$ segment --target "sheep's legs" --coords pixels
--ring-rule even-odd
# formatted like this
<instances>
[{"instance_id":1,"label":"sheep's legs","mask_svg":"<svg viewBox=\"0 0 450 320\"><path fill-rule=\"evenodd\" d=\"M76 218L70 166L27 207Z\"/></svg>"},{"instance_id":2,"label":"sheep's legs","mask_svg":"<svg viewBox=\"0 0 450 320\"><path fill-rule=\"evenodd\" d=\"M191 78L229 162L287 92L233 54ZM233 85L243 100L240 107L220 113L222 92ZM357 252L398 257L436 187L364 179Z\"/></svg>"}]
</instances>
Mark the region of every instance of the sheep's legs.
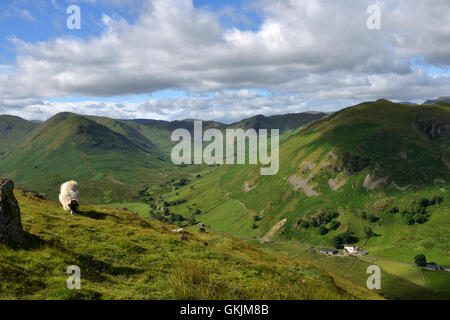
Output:
<instances>
[{"instance_id":1,"label":"sheep's legs","mask_svg":"<svg viewBox=\"0 0 450 320\"><path fill-rule=\"evenodd\" d=\"M74 213L71 209L71 215L74 215Z\"/></svg>"}]
</instances>

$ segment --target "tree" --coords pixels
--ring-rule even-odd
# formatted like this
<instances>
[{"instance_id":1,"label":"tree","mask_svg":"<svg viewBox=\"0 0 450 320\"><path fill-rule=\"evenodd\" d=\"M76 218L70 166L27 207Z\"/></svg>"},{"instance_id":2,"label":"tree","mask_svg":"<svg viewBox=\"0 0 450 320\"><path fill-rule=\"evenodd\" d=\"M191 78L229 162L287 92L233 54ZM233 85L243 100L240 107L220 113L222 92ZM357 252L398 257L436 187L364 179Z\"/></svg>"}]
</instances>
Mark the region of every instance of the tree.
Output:
<instances>
[{"instance_id":1,"label":"tree","mask_svg":"<svg viewBox=\"0 0 450 320\"><path fill-rule=\"evenodd\" d=\"M305 229L308 229L310 226L309 222L306 220L302 220L301 223L301 227Z\"/></svg>"},{"instance_id":2,"label":"tree","mask_svg":"<svg viewBox=\"0 0 450 320\"><path fill-rule=\"evenodd\" d=\"M426 266L427 262L426 261L426 256L423 254L418 254L420 255L416 255L414 259L415 264L419 267L423 267Z\"/></svg>"},{"instance_id":3,"label":"tree","mask_svg":"<svg viewBox=\"0 0 450 320\"><path fill-rule=\"evenodd\" d=\"M413 225L415 222L413 215L410 213L409 213L405 215L405 219L407 224L409 225Z\"/></svg>"},{"instance_id":4,"label":"tree","mask_svg":"<svg viewBox=\"0 0 450 320\"><path fill-rule=\"evenodd\" d=\"M333 243L336 249L342 249L344 244L351 244L355 243L359 241L358 238L353 235L352 232L348 231L346 231L333 238Z\"/></svg>"},{"instance_id":5,"label":"tree","mask_svg":"<svg viewBox=\"0 0 450 320\"><path fill-rule=\"evenodd\" d=\"M324 235L328 233L328 229L323 225L321 225L318 230L318 231L320 235Z\"/></svg>"},{"instance_id":6,"label":"tree","mask_svg":"<svg viewBox=\"0 0 450 320\"><path fill-rule=\"evenodd\" d=\"M413 217L415 222L419 224L422 224L428 221L428 219L427 215L423 214L415 214Z\"/></svg>"},{"instance_id":7,"label":"tree","mask_svg":"<svg viewBox=\"0 0 450 320\"><path fill-rule=\"evenodd\" d=\"M342 249L343 247L343 241L341 237L337 236L333 238L333 243L335 248L338 249Z\"/></svg>"},{"instance_id":8,"label":"tree","mask_svg":"<svg viewBox=\"0 0 450 320\"><path fill-rule=\"evenodd\" d=\"M364 231L366 235L367 238L370 238L375 236L375 234L372 229L371 227L364 226Z\"/></svg>"},{"instance_id":9,"label":"tree","mask_svg":"<svg viewBox=\"0 0 450 320\"><path fill-rule=\"evenodd\" d=\"M391 208L389 212L393 214L395 214L399 212L399 209L396 207L392 207L394 208Z\"/></svg>"},{"instance_id":10,"label":"tree","mask_svg":"<svg viewBox=\"0 0 450 320\"><path fill-rule=\"evenodd\" d=\"M339 224L341 223L335 220L333 220L330 225L330 230L334 230L338 229L341 224Z\"/></svg>"}]
</instances>

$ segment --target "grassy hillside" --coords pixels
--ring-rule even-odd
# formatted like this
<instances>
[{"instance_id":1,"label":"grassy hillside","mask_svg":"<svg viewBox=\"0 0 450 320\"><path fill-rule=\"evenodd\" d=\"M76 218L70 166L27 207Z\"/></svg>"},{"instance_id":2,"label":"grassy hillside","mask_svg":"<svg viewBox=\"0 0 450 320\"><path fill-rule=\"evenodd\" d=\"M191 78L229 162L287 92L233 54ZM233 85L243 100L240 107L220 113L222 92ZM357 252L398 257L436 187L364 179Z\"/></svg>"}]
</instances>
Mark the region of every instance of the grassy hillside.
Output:
<instances>
[{"instance_id":1,"label":"grassy hillside","mask_svg":"<svg viewBox=\"0 0 450 320\"><path fill-rule=\"evenodd\" d=\"M58 185L62 182L72 179L77 180L82 183L81 187L85 200L96 202L108 202L114 199L128 199L137 193L138 186L150 180L164 182L163 169L170 166L156 148L137 132L130 130L122 132L114 131L103 125L87 118L73 114L63 113L52 118L33 131L32 135L21 144L11 150L0 158L0 171L3 176L12 177L21 185L49 195L51 199L56 199L58 192Z\"/></svg>"},{"instance_id":2,"label":"grassy hillside","mask_svg":"<svg viewBox=\"0 0 450 320\"><path fill-rule=\"evenodd\" d=\"M39 126L39 123L35 122L28 121L14 116L0 115L0 156L6 153L11 146L17 145L25 140L30 134L33 130Z\"/></svg>"},{"instance_id":3,"label":"grassy hillside","mask_svg":"<svg viewBox=\"0 0 450 320\"><path fill-rule=\"evenodd\" d=\"M448 196L450 174L448 166L450 159L449 145L450 104L444 103L420 106L397 104L384 100L351 107L312 124L297 134L285 140L280 147L280 172L273 176L259 176L259 168L246 165L220 168L213 177L204 177L190 186L165 194L164 199L170 202L185 198L186 202L170 209L175 213L194 215L195 202L202 212L196 219L207 221L213 229L237 234L256 225L261 234L265 234L284 218L288 220L274 235L274 239L292 240L330 247L335 246L335 238L343 234L352 235L342 241L354 240L358 245L366 247L371 255L412 263L415 254L424 253L432 261L449 267L450 219L449 200ZM245 225L241 225L243 220L240 208L231 209L222 204L211 212L211 208L227 199L241 202L245 207L248 218ZM198 199L208 199L205 206ZM228 214L229 219L219 219ZM197 189L197 185L207 185Z\"/></svg>"},{"instance_id":4,"label":"grassy hillside","mask_svg":"<svg viewBox=\"0 0 450 320\"><path fill-rule=\"evenodd\" d=\"M235 238L211 232L204 233L194 230L184 233L188 240L181 240L179 235L170 231L174 226L153 221L146 221L131 212L106 209L100 206L83 206L81 214L72 216L62 211L58 204L38 198L31 194L17 191L16 196L21 207L23 225L28 234L26 247L16 248L0 245L0 299L355 299L380 298L375 294L336 277L336 281L328 274L314 267L283 256L263 252ZM66 286L67 275L66 270L71 264L81 267L81 290L68 290Z\"/></svg>"},{"instance_id":5,"label":"grassy hillside","mask_svg":"<svg viewBox=\"0 0 450 320\"><path fill-rule=\"evenodd\" d=\"M59 113L41 125L14 117L4 116L0 117L0 140L3 147L0 151L0 175L13 178L19 186L46 194L52 199L57 199L59 184L72 178L79 182L85 200L95 203L108 203L142 198L139 192L163 185L163 191L171 190L170 180L188 176L203 171L207 166L174 166L170 159L171 148L175 145L170 140L172 131L179 128L193 129L193 120L175 121L171 122L152 120L116 120L103 117L82 116L71 113ZM258 116L258 121L251 120L229 125L206 120L203 124L204 129L215 128L222 130L231 127L245 127L254 126L257 130L262 123L269 128L280 128L284 132L290 132L302 125L321 118L323 114L296 114L271 117Z\"/></svg>"}]
</instances>

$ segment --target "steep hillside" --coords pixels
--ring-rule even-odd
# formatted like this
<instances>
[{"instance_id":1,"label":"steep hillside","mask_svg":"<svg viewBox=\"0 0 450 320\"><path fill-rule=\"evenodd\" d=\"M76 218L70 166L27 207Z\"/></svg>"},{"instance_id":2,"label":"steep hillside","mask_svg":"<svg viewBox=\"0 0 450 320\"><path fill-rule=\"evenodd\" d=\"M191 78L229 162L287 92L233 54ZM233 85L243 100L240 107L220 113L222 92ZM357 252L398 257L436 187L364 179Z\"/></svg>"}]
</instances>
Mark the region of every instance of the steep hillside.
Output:
<instances>
[{"instance_id":1,"label":"steep hillside","mask_svg":"<svg viewBox=\"0 0 450 320\"><path fill-rule=\"evenodd\" d=\"M448 97L440 97L436 99L430 99L424 102L423 104L433 104L437 102L450 102L450 97L446 96Z\"/></svg>"},{"instance_id":2,"label":"steep hillside","mask_svg":"<svg viewBox=\"0 0 450 320\"><path fill-rule=\"evenodd\" d=\"M292 130L295 130L314 121L318 120L327 115L323 113L297 113L293 114L278 115L267 117L262 115L258 115L232 124L229 126L233 128L252 129L280 129L281 133Z\"/></svg>"},{"instance_id":3,"label":"steep hillside","mask_svg":"<svg viewBox=\"0 0 450 320\"><path fill-rule=\"evenodd\" d=\"M82 116L71 113L60 113L40 125L18 118L3 116L6 121L0 132L1 140L4 146L0 154L0 174L15 179L19 186L47 194L52 199L56 199L59 184L69 179L76 179L80 184L85 200L93 202L114 202L133 199L139 196L140 191L164 185L170 190L169 180L184 177L189 177L194 173L200 173L207 166L174 166L170 159L170 153L174 144L170 139L172 131L179 128L193 129L193 120L174 121L170 122L153 120L116 120L103 117ZM296 114L285 116L267 117L259 116L257 122L253 119L236 124L228 125L206 120L203 124L204 129L215 128L222 130L231 127L253 128L258 129L263 125L269 128L279 128L284 132L292 131L302 125L321 118L323 114Z\"/></svg>"},{"instance_id":4,"label":"steep hillside","mask_svg":"<svg viewBox=\"0 0 450 320\"><path fill-rule=\"evenodd\" d=\"M24 229L28 232L28 242L24 247L16 248L0 245L0 299L355 299L375 299L380 297L374 293L338 279L339 287L331 276L315 268L280 255L265 253L235 238L214 233L202 233L197 230L184 233L186 240L180 240L180 234L169 231L176 226L156 222L145 221L131 212L83 206L81 214L73 216L64 213L58 204L40 199L28 193L17 191L16 196L21 206ZM66 286L67 275L66 270L71 264L81 268L81 290L68 290Z\"/></svg>"},{"instance_id":5,"label":"steep hillside","mask_svg":"<svg viewBox=\"0 0 450 320\"><path fill-rule=\"evenodd\" d=\"M34 122L25 120L14 116L0 115L0 156L6 153L10 147L19 144L25 140L30 134L33 130L39 126L39 123Z\"/></svg>"},{"instance_id":6,"label":"steep hillside","mask_svg":"<svg viewBox=\"0 0 450 320\"><path fill-rule=\"evenodd\" d=\"M149 180L156 180L161 181L165 178L159 178L158 170L170 165L156 147L150 142L137 132L131 129L121 132L112 130L105 126L88 118L73 114L63 113L55 116L40 126L21 144L12 149L0 158L0 172L17 180L20 184L48 194L55 200L58 192L58 186L61 182L73 179L83 182L82 191L88 201L109 201L109 199L121 199L128 198L137 192L137 188L128 186L142 184Z\"/></svg>"},{"instance_id":7,"label":"steep hillside","mask_svg":"<svg viewBox=\"0 0 450 320\"><path fill-rule=\"evenodd\" d=\"M314 123L285 141L280 147L280 170L276 176L260 176L258 167L245 165L229 167L224 166L214 175L201 178L192 185L165 195L164 200L174 202L178 199L185 199L184 203L169 208L171 212L193 215L197 207L202 213L196 217L215 229L239 235L242 230L251 230L252 234L262 236L267 233L279 222L286 218L286 222L274 234L273 239L289 239L317 245L341 247L343 243L354 242L365 247L373 255L411 263L416 254L425 253L430 260L449 267L450 219L448 191L450 187L450 145L449 141L450 103L444 103L422 106L414 106L381 100L348 108ZM233 202L239 204L235 209Z\"/></svg>"}]
</instances>

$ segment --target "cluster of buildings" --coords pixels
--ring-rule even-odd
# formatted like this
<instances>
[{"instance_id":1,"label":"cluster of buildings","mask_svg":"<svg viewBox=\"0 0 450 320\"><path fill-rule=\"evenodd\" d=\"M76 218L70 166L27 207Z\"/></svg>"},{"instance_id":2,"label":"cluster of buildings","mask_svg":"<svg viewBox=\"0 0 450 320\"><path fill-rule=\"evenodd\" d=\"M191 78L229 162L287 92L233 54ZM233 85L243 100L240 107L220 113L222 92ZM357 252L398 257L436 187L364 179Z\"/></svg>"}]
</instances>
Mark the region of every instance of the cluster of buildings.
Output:
<instances>
[{"instance_id":1,"label":"cluster of buildings","mask_svg":"<svg viewBox=\"0 0 450 320\"><path fill-rule=\"evenodd\" d=\"M367 255L367 252L357 246L345 245L344 248L343 254L346 255ZM336 255L340 252L338 250L326 248L321 248L319 252L322 254L331 255Z\"/></svg>"}]
</instances>

